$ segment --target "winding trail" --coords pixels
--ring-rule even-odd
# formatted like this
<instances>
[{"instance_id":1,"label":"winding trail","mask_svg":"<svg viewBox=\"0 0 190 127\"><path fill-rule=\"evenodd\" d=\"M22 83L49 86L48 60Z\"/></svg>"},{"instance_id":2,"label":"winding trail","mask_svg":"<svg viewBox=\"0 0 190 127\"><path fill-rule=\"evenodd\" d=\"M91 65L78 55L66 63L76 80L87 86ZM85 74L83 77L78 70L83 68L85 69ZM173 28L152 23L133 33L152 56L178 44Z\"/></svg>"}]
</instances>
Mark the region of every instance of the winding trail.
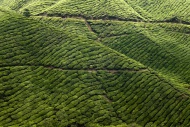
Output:
<instances>
[{"instance_id":1,"label":"winding trail","mask_svg":"<svg viewBox=\"0 0 190 127\"><path fill-rule=\"evenodd\" d=\"M100 21L122 21L129 22L144 23L166 23L179 24L190 25L190 22L179 20L180 21L176 20L172 21L172 19L170 20L163 20L153 21L149 21L137 19L130 19L115 17L110 16L94 17L88 17L81 15L62 15L64 16L60 15L49 15L46 13L41 13L37 15L34 15L34 17L42 16L43 18L43 16L48 17L59 17L64 19L68 18L81 19L85 19L87 22L87 20Z\"/></svg>"},{"instance_id":2,"label":"winding trail","mask_svg":"<svg viewBox=\"0 0 190 127\"><path fill-rule=\"evenodd\" d=\"M32 65L26 64L24 65L0 65L0 68L17 67L42 67L48 69L62 71L83 71L91 73L101 71L105 71L109 73L115 74L121 72L130 72L134 73L139 72L151 72L149 73L153 72L147 68L144 68L137 70L131 68L121 69L95 69L96 68L88 69L89 68L85 69L75 69L69 68L65 69L60 67L56 67L51 65ZM162 79L158 74L154 73L155 76L162 81L166 83L176 90L178 92L183 94L183 96L189 98L190 96L189 94L183 92L175 87L169 82L165 80ZM109 97L105 96L103 97L107 98ZM111 101L110 99L106 99L109 100L110 103Z\"/></svg>"}]
</instances>

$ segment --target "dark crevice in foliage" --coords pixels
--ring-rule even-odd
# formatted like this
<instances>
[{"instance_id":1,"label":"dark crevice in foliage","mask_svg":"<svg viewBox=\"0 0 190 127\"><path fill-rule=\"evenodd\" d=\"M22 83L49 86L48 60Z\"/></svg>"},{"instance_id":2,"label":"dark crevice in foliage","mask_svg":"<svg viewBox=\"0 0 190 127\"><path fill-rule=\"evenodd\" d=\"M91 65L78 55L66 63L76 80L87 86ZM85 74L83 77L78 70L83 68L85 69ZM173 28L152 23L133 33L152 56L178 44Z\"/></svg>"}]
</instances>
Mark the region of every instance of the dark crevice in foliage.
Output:
<instances>
[{"instance_id":1,"label":"dark crevice in foliage","mask_svg":"<svg viewBox=\"0 0 190 127\"><path fill-rule=\"evenodd\" d=\"M31 15L29 10L28 9L24 9L23 16L28 17L32 16Z\"/></svg>"},{"instance_id":2,"label":"dark crevice in foliage","mask_svg":"<svg viewBox=\"0 0 190 127\"><path fill-rule=\"evenodd\" d=\"M151 21L152 23L156 22L157 23L172 23L183 24L190 25L190 22L184 21L177 17L173 17L173 18L161 21Z\"/></svg>"}]
</instances>

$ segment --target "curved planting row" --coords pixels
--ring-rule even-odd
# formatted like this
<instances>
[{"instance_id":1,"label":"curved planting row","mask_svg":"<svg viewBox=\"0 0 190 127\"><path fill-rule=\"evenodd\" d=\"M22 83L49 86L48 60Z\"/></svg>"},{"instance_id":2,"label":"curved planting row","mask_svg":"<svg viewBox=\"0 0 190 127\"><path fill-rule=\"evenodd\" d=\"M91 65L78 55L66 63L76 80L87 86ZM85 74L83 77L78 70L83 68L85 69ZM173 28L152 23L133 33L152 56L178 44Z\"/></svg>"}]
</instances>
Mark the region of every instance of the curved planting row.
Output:
<instances>
[{"instance_id":1,"label":"curved planting row","mask_svg":"<svg viewBox=\"0 0 190 127\"><path fill-rule=\"evenodd\" d=\"M37 0L33 1L31 0L27 0L21 1L23 0L13 1L8 0L2 2L2 6L9 7L14 10L21 11L21 12L26 8L30 10L33 15L50 15L69 16L76 16L78 15L83 16L89 18L105 18L103 19L110 18L115 19L120 18L118 19L138 20L142 20L143 18L130 6L123 0L102 0L104 1L96 0L88 0L84 1L80 0L70 0L66 1L60 0L53 0L55 1L49 0Z\"/></svg>"},{"instance_id":2,"label":"curved planting row","mask_svg":"<svg viewBox=\"0 0 190 127\"><path fill-rule=\"evenodd\" d=\"M8 7L14 10L21 12L26 8L30 10L33 15L49 15L53 16L58 15L56 16L70 17L81 16L85 17L89 19L114 19L140 21L138 20L151 21L159 21L179 23L184 23L189 24L190 22L190 11L189 13L190 7L190 2L187 0L163 0L155 1L149 0L151 1L143 0L140 1L138 0L88 0L84 1L80 0L66 0L68 1L60 0L34 0L36 1L30 0L19 0L15 1L7 0L6 1L0 0L2 6Z\"/></svg>"},{"instance_id":3,"label":"curved planting row","mask_svg":"<svg viewBox=\"0 0 190 127\"><path fill-rule=\"evenodd\" d=\"M19 0L15 1L9 0L3 1L5 0L0 0L1 4L1 6L3 6L17 11L21 11L25 8L28 8L28 4L29 5L33 4L35 7L35 11L41 11L57 3L59 0L40 0L42 1L38 0L33 1L35 0ZM42 4L41 5L41 6L38 5Z\"/></svg>"},{"instance_id":4,"label":"curved planting row","mask_svg":"<svg viewBox=\"0 0 190 127\"><path fill-rule=\"evenodd\" d=\"M71 16L75 16L80 15L85 17L94 19L99 18L108 19L106 18L119 19L127 19L132 20L143 19L135 10L124 1L122 0L108 0L104 1L94 0L80 1L76 0L72 1L71 0L69 1L61 1L56 4L50 8L49 8L43 12L41 12L50 15Z\"/></svg>"},{"instance_id":5,"label":"curved planting row","mask_svg":"<svg viewBox=\"0 0 190 127\"><path fill-rule=\"evenodd\" d=\"M186 0L154 0L156 1L150 0L151 1L144 0L138 1L140 0L124 0L130 5L140 14L146 18L150 20L154 20L158 21L163 20L161 21L178 22L190 22L190 1Z\"/></svg>"},{"instance_id":6,"label":"curved planting row","mask_svg":"<svg viewBox=\"0 0 190 127\"><path fill-rule=\"evenodd\" d=\"M131 123L136 122L143 126L147 125L168 126L189 126L189 102L190 104L189 96L175 89L169 84L153 74L149 72L119 72L114 74L104 71L89 72L87 71L67 71L41 67L18 67L5 67L0 69L0 85L1 83L0 92L1 97L0 100L0 125L7 126L30 126L35 125L42 126L48 124L52 124L52 126L66 126L76 124L86 126L91 126L96 123L102 125L118 125L122 123Z\"/></svg>"},{"instance_id":7,"label":"curved planting row","mask_svg":"<svg viewBox=\"0 0 190 127\"><path fill-rule=\"evenodd\" d=\"M1 40L0 55L1 53L0 59L3 61L0 61L0 66L15 65L37 65L53 67L59 67L63 69L100 69L117 70L132 69L136 70L145 68L144 66L125 56L120 54L117 52L102 45L98 44L93 40L88 38L84 32L83 36L79 36L76 32L70 33L72 31L69 29L74 27L66 27L63 31L54 27L49 27L44 24L38 23L35 21L19 17L15 16L17 17L12 17L5 19L1 22L0 30L1 34L0 36ZM24 25L26 27L21 27Z\"/></svg>"},{"instance_id":8,"label":"curved planting row","mask_svg":"<svg viewBox=\"0 0 190 127\"><path fill-rule=\"evenodd\" d=\"M124 124L137 123L143 126L168 126L172 127L181 126L190 126L190 119L189 94L179 89L162 77L158 76L156 72L135 61L135 59L146 65L167 75L174 73L175 77L171 79L178 80L178 76L184 76L184 81L189 82L189 73L188 54L187 50L182 51L180 45L186 45L184 49L188 48L188 42L185 42L185 35L180 37L181 31L168 32L161 29L162 24L154 27L148 24L105 21L106 22L68 19L63 21L51 18L34 20L29 18L25 18L13 13L6 13L2 12L4 17L0 19L0 118L0 126L74 126L85 126L90 127L112 125L127 126ZM166 40L176 36L181 38L181 42L179 47L174 47ZM163 38L167 43L166 47L161 43ZM180 44L171 39L176 46ZM180 54L180 51L187 54L187 55ZM168 36L162 34L167 32ZM156 39L155 36L161 36Z\"/></svg>"},{"instance_id":9,"label":"curved planting row","mask_svg":"<svg viewBox=\"0 0 190 127\"><path fill-rule=\"evenodd\" d=\"M87 124L100 123L108 125L114 122L117 124L122 123L117 118L113 111L113 107L107 103L103 96L106 92L101 88L101 84L92 77L95 74L91 73L82 71L60 71L48 69L41 67L8 67L6 68L1 68L1 74L4 73L4 75L0 77L1 87L1 98L0 125L7 126L19 126L46 125L47 123L62 126L73 125L71 124L77 123L81 125ZM107 124L106 119L110 120ZM112 120L108 119L111 117L113 118ZM9 78L8 80L5 78Z\"/></svg>"}]
</instances>

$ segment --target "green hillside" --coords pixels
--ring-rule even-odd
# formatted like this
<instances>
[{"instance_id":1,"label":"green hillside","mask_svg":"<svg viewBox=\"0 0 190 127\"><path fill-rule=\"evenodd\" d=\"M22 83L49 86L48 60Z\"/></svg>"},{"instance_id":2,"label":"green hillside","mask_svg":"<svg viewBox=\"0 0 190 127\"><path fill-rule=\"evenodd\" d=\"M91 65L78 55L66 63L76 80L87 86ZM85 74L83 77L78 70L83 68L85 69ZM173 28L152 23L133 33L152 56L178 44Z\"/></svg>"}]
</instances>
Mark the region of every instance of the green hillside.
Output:
<instances>
[{"instance_id":1,"label":"green hillside","mask_svg":"<svg viewBox=\"0 0 190 127\"><path fill-rule=\"evenodd\" d=\"M63 16L80 16L92 19L115 19L128 20L132 20L157 21L180 22L182 22L190 24L190 0L85 0L87 1L79 0L19 0L15 1L11 0L0 0L1 3L2 1L2 5L11 9L19 11L23 11L23 9L27 8L31 10L33 15L38 15Z\"/></svg>"},{"instance_id":2,"label":"green hillside","mask_svg":"<svg viewBox=\"0 0 190 127\"><path fill-rule=\"evenodd\" d=\"M186 127L190 126L190 60L190 32L189 6L190 0L172 1L132 0L42 0L0 0L0 111L0 127L62 127ZM24 9L29 9L32 16L28 18L23 15ZM167 9L168 5L172 8Z\"/></svg>"},{"instance_id":3,"label":"green hillside","mask_svg":"<svg viewBox=\"0 0 190 127\"><path fill-rule=\"evenodd\" d=\"M2 4L16 10L21 11L26 8L33 10L31 14L38 15L48 15L67 16L83 16L89 18L112 18L129 19L133 20L138 19L143 19L134 9L123 0L88 0L84 1L74 0L28 0L19 0L15 2L11 0L7 0Z\"/></svg>"},{"instance_id":4,"label":"green hillside","mask_svg":"<svg viewBox=\"0 0 190 127\"><path fill-rule=\"evenodd\" d=\"M190 70L189 72L190 64L190 45L189 47L190 38L189 34L190 32L190 28L188 25L165 23L154 23L156 24L149 23L115 22L104 22L98 21L96 22L90 21L90 23L95 32L98 34L103 44L136 60L139 61L145 65L150 67L164 74L173 76L173 75L189 84L190 84Z\"/></svg>"}]
</instances>

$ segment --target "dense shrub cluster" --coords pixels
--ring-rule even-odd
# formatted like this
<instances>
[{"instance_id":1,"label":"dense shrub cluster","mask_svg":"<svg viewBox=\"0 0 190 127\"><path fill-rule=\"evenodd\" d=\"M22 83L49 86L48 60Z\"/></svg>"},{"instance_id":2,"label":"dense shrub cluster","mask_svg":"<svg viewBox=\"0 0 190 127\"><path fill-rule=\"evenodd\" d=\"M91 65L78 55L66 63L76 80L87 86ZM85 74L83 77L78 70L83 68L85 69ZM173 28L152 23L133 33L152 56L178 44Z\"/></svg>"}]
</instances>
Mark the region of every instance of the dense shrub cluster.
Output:
<instances>
[{"instance_id":1,"label":"dense shrub cluster","mask_svg":"<svg viewBox=\"0 0 190 127\"><path fill-rule=\"evenodd\" d=\"M166 82L160 80L160 78L149 72L121 72L114 74L104 71L91 72L83 71L60 70L41 67L17 67L1 67L0 72L1 96L0 101L1 101L0 105L1 109L0 114L0 125L8 126L15 125L13 126L29 125L27 126L36 125L50 125L54 126L58 125L63 126L72 125L91 125L97 123L101 125L118 125L123 122L130 123L137 122L144 126L147 125L153 124L161 126L189 126L189 112L190 110L188 104L190 103L189 96L183 93L178 91Z\"/></svg>"}]
</instances>

